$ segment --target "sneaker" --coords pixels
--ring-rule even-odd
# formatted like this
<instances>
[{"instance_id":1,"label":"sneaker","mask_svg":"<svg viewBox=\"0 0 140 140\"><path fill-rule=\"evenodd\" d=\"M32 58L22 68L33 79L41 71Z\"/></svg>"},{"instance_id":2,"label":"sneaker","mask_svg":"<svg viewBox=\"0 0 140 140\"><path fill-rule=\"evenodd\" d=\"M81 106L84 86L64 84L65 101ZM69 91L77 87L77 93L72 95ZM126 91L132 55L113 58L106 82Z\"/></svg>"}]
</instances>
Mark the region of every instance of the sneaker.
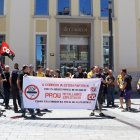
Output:
<instances>
[{"instance_id":1,"label":"sneaker","mask_svg":"<svg viewBox=\"0 0 140 140\"><path fill-rule=\"evenodd\" d=\"M117 106L113 104L112 107L116 107Z\"/></svg>"},{"instance_id":2,"label":"sneaker","mask_svg":"<svg viewBox=\"0 0 140 140\"><path fill-rule=\"evenodd\" d=\"M109 105L105 106L108 108L109 108Z\"/></svg>"},{"instance_id":3,"label":"sneaker","mask_svg":"<svg viewBox=\"0 0 140 140\"><path fill-rule=\"evenodd\" d=\"M92 112L91 111L90 116L94 116L95 114L96 113Z\"/></svg>"},{"instance_id":4,"label":"sneaker","mask_svg":"<svg viewBox=\"0 0 140 140\"><path fill-rule=\"evenodd\" d=\"M9 109L6 105L5 109Z\"/></svg>"},{"instance_id":5,"label":"sneaker","mask_svg":"<svg viewBox=\"0 0 140 140\"><path fill-rule=\"evenodd\" d=\"M102 113L100 113L99 116L103 117L106 116Z\"/></svg>"},{"instance_id":6,"label":"sneaker","mask_svg":"<svg viewBox=\"0 0 140 140\"><path fill-rule=\"evenodd\" d=\"M14 110L15 113L19 113L18 110Z\"/></svg>"},{"instance_id":7,"label":"sneaker","mask_svg":"<svg viewBox=\"0 0 140 140\"><path fill-rule=\"evenodd\" d=\"M132 110L129 106L128 111L129 112L133 111Z\"/></svg>"},{"instance_id":8,"label":"sneaker","mask_svg":"<svg viewBox=\"0 0 140 140\"><path fill-rule=\"evenodd\" d=\"M123 112L128 112L128 108L126 108L121 111Z\"/></svg>"},{"instance_id":9,"label":"sneaker","mask_svg":"<svg viewBox=\"0 0 140 140\"><path fill-rule=\"evenodd\" d=\"M124 109L123 106L119 106L121 107L118 107L118 109Z\"/></svg>"},{"instance_id":10,"label":"sneaker","mask_svg":"<svg viewBox=\"0 0 140 140\"><path fill-rule=\"evenodd\" d=\"M25 114L26 113L22 113L21 117L22 115L22 117L26 117Z\"/></svg>"},{"instance_id":11,"label":"sneaker","mask_svg":"<svg viewBox=\"0 0 140 140\"><path fill-rule=\"evenodd\" d=\"M32 114L31 117L33 119L37 118L36 117L35 114Z\"/></svg>"}]
</instances>

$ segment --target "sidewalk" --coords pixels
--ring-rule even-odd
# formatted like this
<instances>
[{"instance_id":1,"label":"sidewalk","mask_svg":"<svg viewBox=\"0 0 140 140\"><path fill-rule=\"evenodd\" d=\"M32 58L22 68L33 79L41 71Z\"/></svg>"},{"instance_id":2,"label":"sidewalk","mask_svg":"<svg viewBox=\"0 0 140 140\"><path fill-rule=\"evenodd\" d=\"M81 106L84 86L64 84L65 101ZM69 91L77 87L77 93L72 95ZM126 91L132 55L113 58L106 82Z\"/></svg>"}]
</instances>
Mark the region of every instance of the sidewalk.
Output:
<instances>
[{"instance_id":1,"label":"sidewalk","mask_svg":"<svg viewBox=\"0 0 140 140\"><path fill-rule=\"evenodd\" d=\"M25 118L20 117L21 113L14 113L13 110L7 110L3 113L7 116L5 117L0 117L0 140L67 140L113 140L140 140L140 128L139 122L140 124L140 117L139 119L140 114L139 109L140 99L133 99L132 102L132 106L135 110L135 112L121 112L121 110L117 108L104 108L104 112L107 116L103 118L98 116L98 112L94 113L97 116L89 117L89 115L91 111L89 110L52 110L52 112L50 112L42 111L42 114L38 116L38 114L36 119L32 119L31 120L30 115L26 115L29 117ZM116 100L116 104L118 104L120 100ZM12 99L10 102L11 108L12 106ZM135 124L134 126L132 125Z\"/></svg>"},{"instance_id":2,"label":"sidewalk","mask_svg":"<svg viewBox=\"0 0 140 140\"><path fill-rule=\"evenodd\" d=\"M123 109L113 108L107 108L108 111L104 111L105 114L116 117L116 120L120 121L127 124L138 128L139 130L140 128L140 99L131 99L131 105L132 111L130 112L123 112ZM119 101L117 98L116 103L118 105L119 105ZM125 103L124 106L125 108Z\"/></svg>"}]
</instances>

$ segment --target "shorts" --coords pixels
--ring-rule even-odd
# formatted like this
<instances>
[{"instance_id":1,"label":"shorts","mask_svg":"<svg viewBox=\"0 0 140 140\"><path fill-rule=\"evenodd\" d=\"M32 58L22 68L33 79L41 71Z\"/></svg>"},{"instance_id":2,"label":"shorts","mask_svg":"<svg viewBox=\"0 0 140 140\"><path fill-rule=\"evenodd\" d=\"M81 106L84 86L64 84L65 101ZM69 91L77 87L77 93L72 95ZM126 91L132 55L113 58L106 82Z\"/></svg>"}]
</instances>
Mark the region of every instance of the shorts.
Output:
<instances>
[{"instance_id":1,"label":"shorts","mask_svg":"<svg viewBox=\"0 0 140 140\"><path fill-rule=\"evenodd\" d=\"M132 91L130 90L125 90L124 92L124 96L125 100L131 99L131 97Z\"/></svg>"},{"instance_id":2,"label":"shorts","mask_svg":"<svg viewBox=\"0 0 140 140\"><path fill-rule=\"evenodd\" d=\"M124 97L124 91L121 91L120 89L119 93L120 97Z\"/></svg>"},{"instance_id":3,"label":"shorts","mask_svg":"<svg viewBox=\"0 0 140 140\"><path fill-rule=\"evenodd\" d=\"M99 104L103 104L104 100L104 93L103 92L99 92L98 97L97 99Z\"/></svg>"}]
</instances>

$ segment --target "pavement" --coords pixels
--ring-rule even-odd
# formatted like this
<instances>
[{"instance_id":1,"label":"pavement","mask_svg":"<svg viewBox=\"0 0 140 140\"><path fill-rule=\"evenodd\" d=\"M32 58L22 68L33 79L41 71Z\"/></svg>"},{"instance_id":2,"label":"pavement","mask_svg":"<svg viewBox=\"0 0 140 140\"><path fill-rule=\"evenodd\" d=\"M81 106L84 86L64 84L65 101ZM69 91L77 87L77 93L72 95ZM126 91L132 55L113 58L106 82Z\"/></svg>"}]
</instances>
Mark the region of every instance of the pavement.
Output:
<instances>
[{"instance_id":1,"label":"pavement","mask_svg":"<svg viewBox=\"0 0 140 140\"><path fill-rule=\"evenodd\" d=\"M106 108L104 104L103 113L107 116L103 117L100 117L97 110L95 116L89 117L91 110L57 110L49 110L51 111L42 110L41 114L36 114L36 118L32 119L28 113L26 118L21 117L21 113L15 113L12 109L4 111L4 106L0 106L1 110L3 110L3 114L0 118L0 140L140 140L140 99L138 98L136 99L132 99L132 112L122 112L122 110L117 107L113 108ZM119 101L118 99L114 101L116 105L119 105ZM12 108L12 98L10 101L10 105Z\"/></svg>"}]
</instances>

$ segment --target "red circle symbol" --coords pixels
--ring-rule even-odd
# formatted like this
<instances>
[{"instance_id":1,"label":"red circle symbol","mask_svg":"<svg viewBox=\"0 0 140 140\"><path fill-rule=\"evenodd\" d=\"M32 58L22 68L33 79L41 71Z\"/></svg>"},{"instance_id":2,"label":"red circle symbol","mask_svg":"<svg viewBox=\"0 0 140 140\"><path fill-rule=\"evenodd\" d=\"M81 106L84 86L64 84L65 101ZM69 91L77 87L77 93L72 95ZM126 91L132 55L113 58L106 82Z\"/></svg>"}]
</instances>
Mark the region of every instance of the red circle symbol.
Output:
<instances>
[{"instance_id":1,"label":"red circle symbol","mask_svg":"<svg viewBox=\"0 0 140 140\"><path fill-rule=\"evenodd\" d=\"M27 99L31 100L35 100L39 95L39 90L37 86L34 85L30 85L26 87L24 93Z\"/></svg>"},{"instance_id":2,"label":"red circle symbol","mask_svg":"<svg viewBox=\"0 0 140 140\"><path fill-rule=\"evenodd\" d=\"M90 90L92 92L96 91L96 87L91 87Z\"/></svg>"}]
</instances>

